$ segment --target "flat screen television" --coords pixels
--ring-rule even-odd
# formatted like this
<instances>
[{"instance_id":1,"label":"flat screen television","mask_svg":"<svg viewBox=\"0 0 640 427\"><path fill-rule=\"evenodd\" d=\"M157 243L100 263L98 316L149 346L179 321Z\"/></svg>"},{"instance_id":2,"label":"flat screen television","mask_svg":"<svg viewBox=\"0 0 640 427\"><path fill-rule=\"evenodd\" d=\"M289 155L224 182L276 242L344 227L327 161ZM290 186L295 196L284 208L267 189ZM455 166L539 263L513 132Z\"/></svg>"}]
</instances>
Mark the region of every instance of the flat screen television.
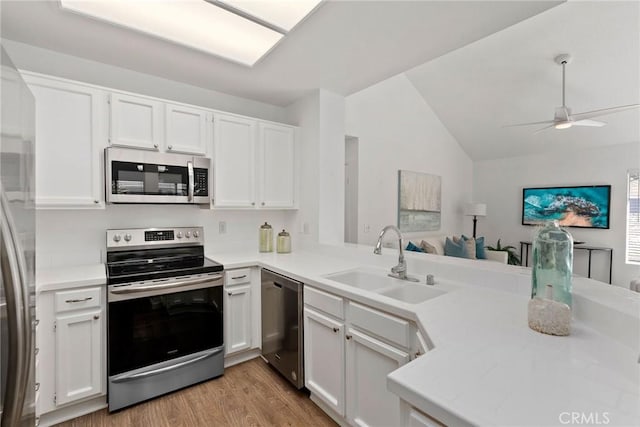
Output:
<instances>
[{"instance_id":1,"label":"flat screen television","mask_svg":"<svg viewBox=\"0 0 640 427\"><path fill-rule=\"evenodd\" d=\"M610 229L610 207L611 185L594 185L588 186L552 187L538 188L523 188L522 225L539 225L549 221L557 220L561 226L606 229Z\"/></svg>"}]
</instances>

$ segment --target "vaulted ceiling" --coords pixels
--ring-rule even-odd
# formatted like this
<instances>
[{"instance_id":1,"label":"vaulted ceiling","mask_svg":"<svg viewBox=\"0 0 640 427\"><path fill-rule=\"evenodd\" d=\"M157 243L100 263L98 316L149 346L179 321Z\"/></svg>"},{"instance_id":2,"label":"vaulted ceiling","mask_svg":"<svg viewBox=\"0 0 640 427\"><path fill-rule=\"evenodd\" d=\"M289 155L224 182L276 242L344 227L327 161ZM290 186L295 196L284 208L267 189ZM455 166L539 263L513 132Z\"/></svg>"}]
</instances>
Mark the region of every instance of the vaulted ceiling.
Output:
<instances>
[{"instance_id":1,"label":"vaulted ceiling","mask_svg":"<svg viewBox=\"0 0 640 427\"><path fill-rule=\"evenodd\" d=\"M561 105L561 68L552 61L557 54L569 53L575 58L567 69L567 103L575 113L640 102L640 2L633 1L326 1L259 63L250 68L129 30L63 11L56 1L18 1L4 0L0 3L2 37L55 51L276 105L285 106L314 89L321 88L346 96L404 71L416 88L473 160L525 155L561 149L567 151L585 148L640 141L640 109L601 118L609 124L602 128L572 128L564 131L550 130L534 134L539 127L503 128L509 124L552 119L555 107Z\"/></svg>"}]
</instances>

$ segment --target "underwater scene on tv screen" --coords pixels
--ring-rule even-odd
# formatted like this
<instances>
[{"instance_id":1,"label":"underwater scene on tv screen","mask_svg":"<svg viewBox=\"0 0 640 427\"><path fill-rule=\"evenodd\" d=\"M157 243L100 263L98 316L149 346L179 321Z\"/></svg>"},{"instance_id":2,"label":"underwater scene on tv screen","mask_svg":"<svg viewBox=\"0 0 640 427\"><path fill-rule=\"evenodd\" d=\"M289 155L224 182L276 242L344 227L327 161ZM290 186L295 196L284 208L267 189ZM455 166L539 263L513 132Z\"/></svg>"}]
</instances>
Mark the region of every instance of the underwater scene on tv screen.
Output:
<instances>
[{"instance_id":1,"label":"underwater scene on tv screen","mask_svg":"<svg viewBox=\"0 0 640 427\"><path fill-rule=\"evenodd\" d=\"M610 186L590 186L584 187L536 188L524 189L523 196L523 224L532 225L541 224L548 221L557 220L561 226L587 227L594 228L609 228L609 214Z\"/></svg>"}]
</instances>

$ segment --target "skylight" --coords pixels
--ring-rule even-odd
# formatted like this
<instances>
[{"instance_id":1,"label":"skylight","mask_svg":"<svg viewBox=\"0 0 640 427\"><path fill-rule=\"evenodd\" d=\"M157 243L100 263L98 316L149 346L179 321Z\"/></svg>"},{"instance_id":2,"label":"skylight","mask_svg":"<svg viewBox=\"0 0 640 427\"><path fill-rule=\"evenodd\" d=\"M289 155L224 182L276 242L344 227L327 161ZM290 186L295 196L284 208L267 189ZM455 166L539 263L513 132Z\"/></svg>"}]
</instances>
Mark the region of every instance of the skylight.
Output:
<instances>
[{"instance_id":1,"label":"skylight","mask_svg":"<svg viewBox=\"0 0 640 427\"><path fill-rule=\"evenodd\" d=\"M244 65L252 66L278 43L292 28L309 14L322 0L225 0L224 4L216 0L207 1L203 0L60 0L62 8L128 28L231 60Z\"/></svg>"}]
</instances>

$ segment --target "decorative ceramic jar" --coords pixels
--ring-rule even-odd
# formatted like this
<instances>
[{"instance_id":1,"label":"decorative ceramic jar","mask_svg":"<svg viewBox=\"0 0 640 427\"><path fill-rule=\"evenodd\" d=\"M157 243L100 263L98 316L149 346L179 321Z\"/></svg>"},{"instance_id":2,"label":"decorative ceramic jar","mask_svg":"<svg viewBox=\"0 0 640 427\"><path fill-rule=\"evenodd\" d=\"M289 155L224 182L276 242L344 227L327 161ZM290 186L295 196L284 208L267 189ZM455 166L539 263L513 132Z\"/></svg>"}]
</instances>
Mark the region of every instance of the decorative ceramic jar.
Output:
<instances>
[{"instance_id":1,"label":"decorative ceramic jar","mask_svg":"<svg viewBox=\"0 0 640 427\"><path fill-rule=\"evenodd\" d=\"M259 252L273 252L273 230L271 226L266 222L260 227L259 234Z\"/></svg>"}]
</instances>

